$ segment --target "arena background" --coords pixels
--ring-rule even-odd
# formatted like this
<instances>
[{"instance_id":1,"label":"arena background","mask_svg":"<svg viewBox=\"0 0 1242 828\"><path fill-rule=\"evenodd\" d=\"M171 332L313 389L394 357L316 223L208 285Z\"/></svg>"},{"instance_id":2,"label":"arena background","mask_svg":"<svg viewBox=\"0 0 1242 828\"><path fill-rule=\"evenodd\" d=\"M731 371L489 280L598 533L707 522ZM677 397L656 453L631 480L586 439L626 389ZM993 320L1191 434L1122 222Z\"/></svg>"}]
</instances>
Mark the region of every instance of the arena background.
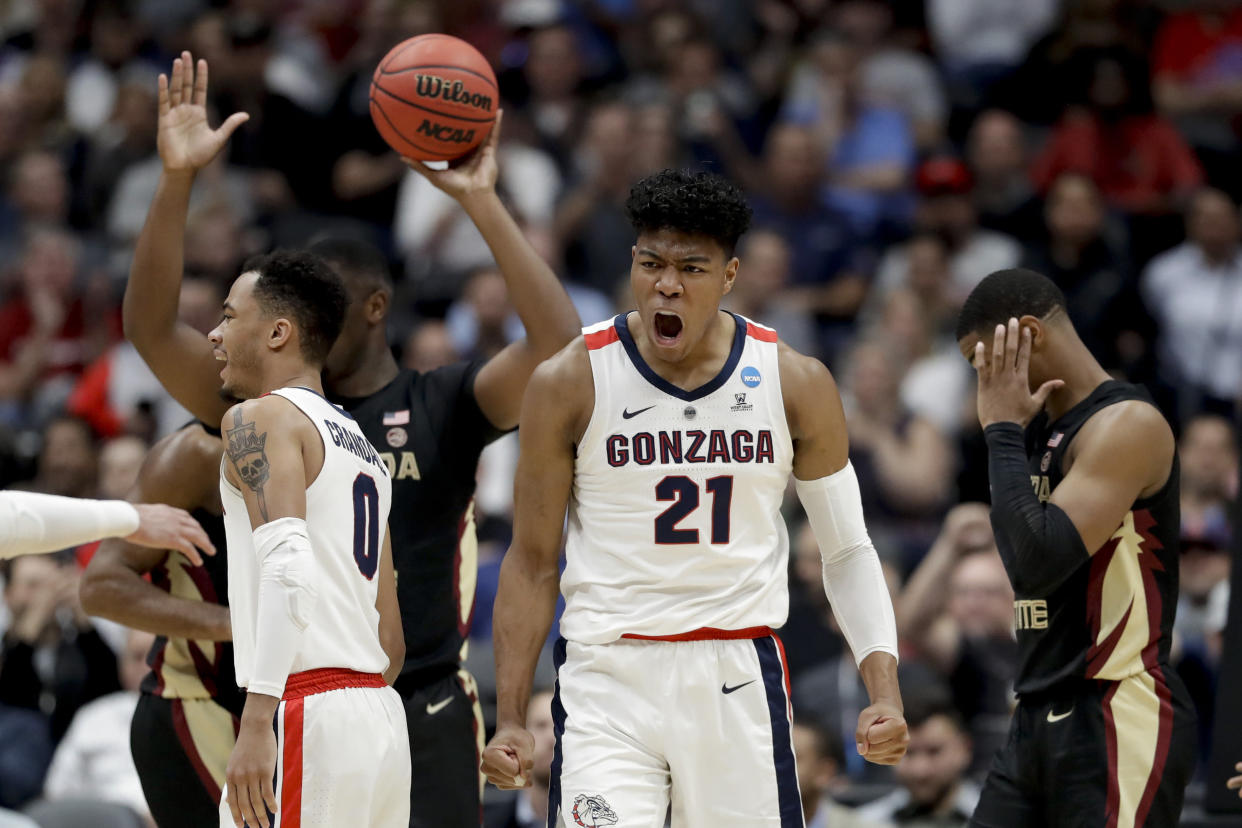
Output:
<instances>
[{"instance_id":1,"label":"arena background","mask_svg":"<svg viewBox=\"0 0 1242 828\"><path fill-rule=\"evenodd\" d=\"M756 213L729 307L775 327L791 346L823 358L841 384L870 528L889 573L901 627L906 706L952 719L939 759L892 773L837 748L815 787L848 806L898 794L968 800L1007 724L1013 661L1011 596L980 507L989 493L970 370L951 340L956 306L987 272L1022 264L1052 276L1067 294L1074 323L1108 370L1151 389L1180 436L1184 537L1175 663L1196 698L1202 725L1201 760L1183 824L1236 824L1237 795L1223 786L1242 750L1242 576L1233 572L1232 624L1227 624L1238 477L1236 421L1242 386L1242 251L1237 200L1242 194L1242 7L1227 0L51 0L0 0L0 485L82 497L123 497L150 442L189 418L167 397L120 335L119 306L134 242L157 183L155 78L184 47L210 62L213 123L240 109L252 117L196 184L187 231L183 317L205 331L215 324L221 294L249 254L331 233L370 239L389 255L398 290L391 343L403 364L420 369L494 353L522 332L485 246L457 205L387 151L368 118L367 85L377 60L404 37L446 31L471 41L495 66L505 109L499 190L534 245L563 278L586 323L628 308L629 229L621 206L634 179L668 166L716 169L740 182ZM73 730L75 714L120 685L134 699L142 640L79 613L74 585L90 547L35 564L34 592L6 588L0 612L0 807L20 811L43 797L91 797L145 809L127 764L128 726L123 714L95 718L89 746ZM785 629L797 714L849 745L860 697L823 595L815 545L794 498L789 499L791 619ZM514 440L491 447L480 465L481 566L469 664L492 700L490 608L510 529ZM81 670L71 695L44 676L5 676L15 626L32 607L55 608L55 657ZM114 649L118 669L83 668L80 642L95 631Z\"/></svg>"}]
</instances>

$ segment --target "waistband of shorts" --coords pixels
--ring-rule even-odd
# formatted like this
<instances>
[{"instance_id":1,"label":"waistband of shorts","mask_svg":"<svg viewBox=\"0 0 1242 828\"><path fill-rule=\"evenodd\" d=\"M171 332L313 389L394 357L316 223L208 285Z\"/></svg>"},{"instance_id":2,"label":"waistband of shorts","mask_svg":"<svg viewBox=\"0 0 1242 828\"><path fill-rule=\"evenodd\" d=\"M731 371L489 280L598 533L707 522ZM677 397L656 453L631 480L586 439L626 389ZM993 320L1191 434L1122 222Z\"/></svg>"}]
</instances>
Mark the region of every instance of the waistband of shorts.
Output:
<instances>
[{"instance_id":1,"label":"waistband of shorts","mask_svg":"<svg viewBox=\"0 0 1242 828\"><path fill-rule=\"evenodd\" d=\"M733 630L729 630L707 627L701 628L678 634L657 636L627 633L622 635L622 639L647 641L670 642L684 642L726 640L742 640L762 638L773 635L773 630L766 626L759 626Z\"/></svg>"},{"instance_id":2,"label":"waistband of shorts","mask_svg":"<svg viewBox=\"0 0 1242 828\"><path fill-rule=\"evenodd\" d=\"M319 668L292 674L287 679L282 699L286 701L340 689L353 688L380 688L388 686L381 674L361 672L342 668Z\"/></svg>"}]
</instances>

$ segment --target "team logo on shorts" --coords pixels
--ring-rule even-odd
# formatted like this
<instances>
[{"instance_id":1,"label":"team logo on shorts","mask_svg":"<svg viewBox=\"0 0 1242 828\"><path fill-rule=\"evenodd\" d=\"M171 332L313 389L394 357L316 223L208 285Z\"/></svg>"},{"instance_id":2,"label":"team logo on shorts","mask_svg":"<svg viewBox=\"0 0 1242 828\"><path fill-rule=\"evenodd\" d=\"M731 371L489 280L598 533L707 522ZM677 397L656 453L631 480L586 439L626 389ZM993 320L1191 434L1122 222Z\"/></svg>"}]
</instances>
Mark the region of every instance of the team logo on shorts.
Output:
<instances>
[{"instance_id":1,"label":"team logo on shorts","mask_svg":"<svg viewBox=\"0 0 1242 828\"><path fill-rule=\"evenodd\" d=\"M405 428L395 427L389 429L386 434L387 443L394 448L400 448L407 444L408 438L408 433Z\"/></svg>"},{"instance_id":2,"label":"team logo on shorts","mask_svg":"<svg viewBox=\"0 0 1242 828\"><path fill-rule=\"evenodd\" d=\"M573 805L572 814L576 825L586 828L596 828L614 825L618 822L618 817L601 796L580 794L576 797Z\"/></svg>"},{"instance_id":3,"label":"team logo on shorts","mask_svg":"<svg viewBox=\"0 0 1242 828\"><path fill-rule=\"evenodd\" d=\"M1047 472L1051 464L1052 452L1048 450L1043 456L1041 460L1040 467L1041 472Z\"/></svg>"},{"instance_id":4,"label":"team logo on shorts","mask_svg":"<svg viewBox=\"0 0 1242 828\"><path fill-rule=\"evenodd\" d=\"M761 382L761 375L757 368L752 366L748 366L743 368L740 375L743 384L750 388L756 388Z\"/></svg>"}]
</instances>

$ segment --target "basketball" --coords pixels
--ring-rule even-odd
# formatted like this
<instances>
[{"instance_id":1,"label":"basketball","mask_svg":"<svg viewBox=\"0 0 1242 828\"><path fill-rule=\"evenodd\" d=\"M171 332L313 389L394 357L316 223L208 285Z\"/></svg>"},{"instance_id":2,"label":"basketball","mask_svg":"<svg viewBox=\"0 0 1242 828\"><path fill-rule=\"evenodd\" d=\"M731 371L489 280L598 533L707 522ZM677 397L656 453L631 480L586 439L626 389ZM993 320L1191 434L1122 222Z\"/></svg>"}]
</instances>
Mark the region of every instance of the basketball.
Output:
<instances>
[{"instance_id":1,"label":"basketball","mask_svg":"<svg viewBox=\"0 0 1242 828\"><path fill-rule=\"evenodd\" d=\"M401 155L421 161L451 160L465 155L484 141L493 126L499 104L498 88L493 70L482 54L468 43L458 38L441 34L427 34L411 38L397 45L384 57L375 70L370 89L370 111L374 124L385 141Z\"/></svg>"}]
</instances>

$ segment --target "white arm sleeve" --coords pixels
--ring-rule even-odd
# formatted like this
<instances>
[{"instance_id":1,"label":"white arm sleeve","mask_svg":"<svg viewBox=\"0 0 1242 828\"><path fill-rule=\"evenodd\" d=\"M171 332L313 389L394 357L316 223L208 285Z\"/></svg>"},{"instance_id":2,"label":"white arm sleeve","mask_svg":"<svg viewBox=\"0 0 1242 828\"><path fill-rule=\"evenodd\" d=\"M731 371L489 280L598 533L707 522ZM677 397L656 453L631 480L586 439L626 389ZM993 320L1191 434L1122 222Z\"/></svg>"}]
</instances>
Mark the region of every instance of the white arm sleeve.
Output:
<instances>
[{"instance_id":1,"label":"white arm sleeve","mask_svg":"<svg viewBox=\"0 0 1242 828\"><path fill-rule=\"evenodd\" d=\"M258 526L252 534L260 568L255 656L253 670L246 690L280 698L317 599L317 569L309 539L305 519L286 517Z\"/></svg>"},{"instance_id":2,"label":"white arm sleeve","mask_svg":"<svg viewBox=\"0 0 1242 828\"><path fill-rule=\"evenodd\" d=\"M0 491L0 558L60 550L108 537L124 537L138 530L141 523L138 512L131 504L121 501L100 501L26 492Z\"/></svg>"},{"instance_id":3,"label":"white arm sleeve","mask_svg":"<svg viewBox=\"0 0 1242 828\"><path fill-rule=\"evenodd\" d=\"M844 468L829 476L810 481L795 480L796 488L821 551L825 592L846 640L859 664L872 652L885 652L897 657L897 635L893 607L877 554L867 532L864 520L859 485L851 463L847 463Z\"/></svg>"}]
</instances>

